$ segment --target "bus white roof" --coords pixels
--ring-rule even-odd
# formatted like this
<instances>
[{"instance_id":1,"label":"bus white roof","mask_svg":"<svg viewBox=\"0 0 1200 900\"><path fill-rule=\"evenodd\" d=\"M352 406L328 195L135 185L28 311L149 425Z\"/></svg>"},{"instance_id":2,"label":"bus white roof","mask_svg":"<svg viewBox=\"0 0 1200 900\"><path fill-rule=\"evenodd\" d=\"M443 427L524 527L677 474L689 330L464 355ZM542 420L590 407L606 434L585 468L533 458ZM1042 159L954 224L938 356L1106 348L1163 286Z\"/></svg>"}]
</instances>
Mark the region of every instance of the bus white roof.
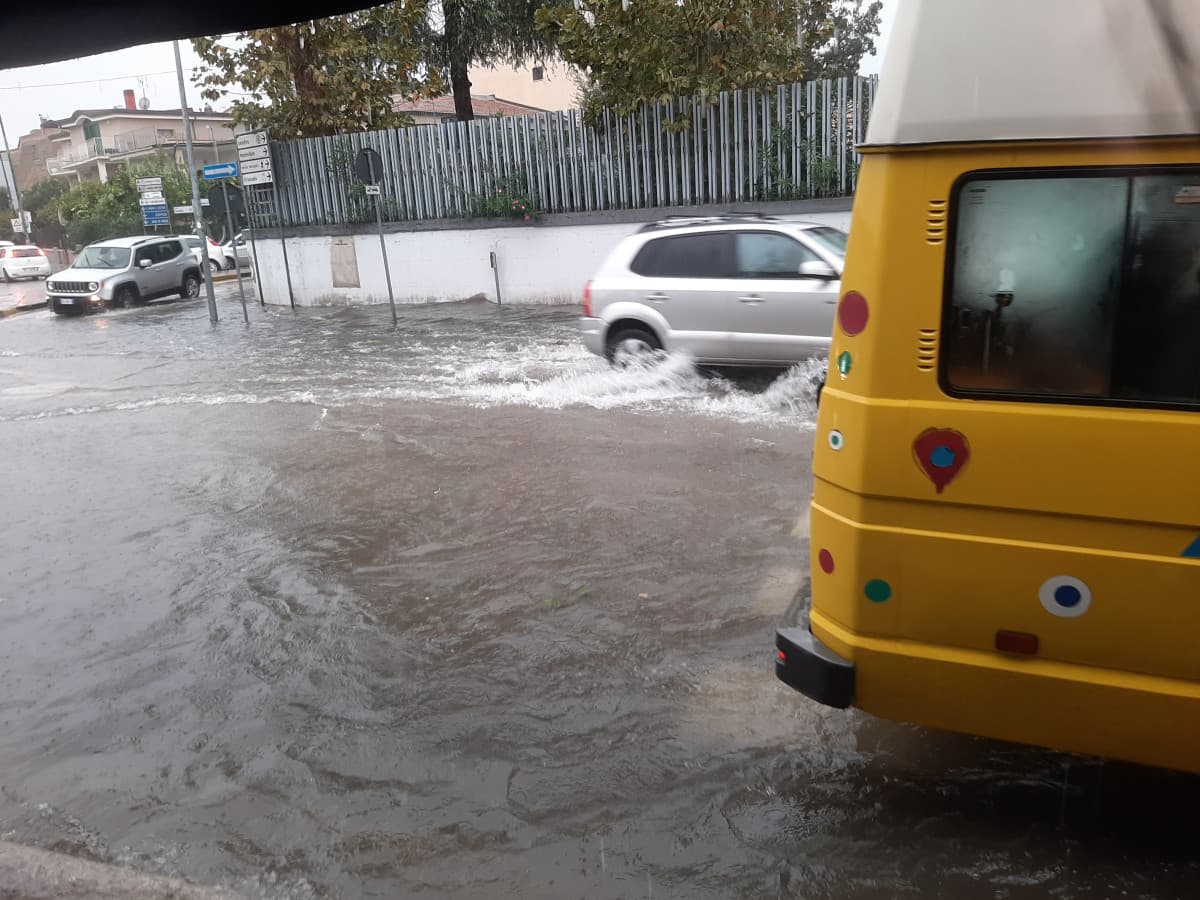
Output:
<instances>
[{"instance_id":1,"label":"bus white roof","mask_svg":"<svg viewBox=\"0 0 1200 900\"><path fill-rule=\"evenodd\" d=\"M1200 0L901 0L883 63L875 108L871 112L866 144L881 145L958 141L1141 136L1200 133Z\"/></svg>"}]
</instances>

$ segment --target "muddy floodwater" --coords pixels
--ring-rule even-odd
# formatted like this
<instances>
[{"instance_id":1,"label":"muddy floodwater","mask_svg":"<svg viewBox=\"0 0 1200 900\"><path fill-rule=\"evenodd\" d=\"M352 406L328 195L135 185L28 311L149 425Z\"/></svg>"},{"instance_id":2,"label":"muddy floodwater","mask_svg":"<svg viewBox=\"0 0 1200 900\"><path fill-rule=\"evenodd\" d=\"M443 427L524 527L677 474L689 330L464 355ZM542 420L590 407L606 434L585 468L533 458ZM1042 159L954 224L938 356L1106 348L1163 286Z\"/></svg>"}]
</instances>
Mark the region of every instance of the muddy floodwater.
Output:
<instances>
[{"instance_id":1,"label":"muddy floodwater","mask_svg":"<svg viewBox=\"0 0 1200 900\"><path fill-rule=\"evenodd\" d=\"M394 331L386 309L252 310L249 328L227 300L219 327L209 327L203 303L175 303L72 320L28 312L0 323L0 838L234 889L254 898L625 898L1190 898L1200 894L1197 779L919 729L815 706L773 680L773 627L805 604L813 416L811 367L769 375L714 376L677 357L643 371L614 373L578 345L573 310L461 305L404 308Z\"/></svg>"}]
</instances>

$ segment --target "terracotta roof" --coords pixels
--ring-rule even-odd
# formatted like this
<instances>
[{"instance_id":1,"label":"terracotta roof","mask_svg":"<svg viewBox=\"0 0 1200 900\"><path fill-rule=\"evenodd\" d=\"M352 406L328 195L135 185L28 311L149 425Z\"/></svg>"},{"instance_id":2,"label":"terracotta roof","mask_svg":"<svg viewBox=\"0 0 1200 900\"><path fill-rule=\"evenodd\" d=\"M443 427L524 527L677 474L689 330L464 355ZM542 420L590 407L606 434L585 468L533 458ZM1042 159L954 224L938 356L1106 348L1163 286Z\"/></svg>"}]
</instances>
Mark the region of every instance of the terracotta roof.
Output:
<instances>
[{"instance_id":1,"label":"terracotta roof","mask_svg":"<svg viewBox=\"0 0 1200 900\"><path fill-rule=\"evenodd\" d=\"M536 115L547 112L547 110L510 101L491 95L472 95L472 106L476 117L525 116ZM397 112L434 114L444 116L454 116L455 112L453 95L448 94L439 97L415 99L393 98L393 110Z\"/></svg>"}]
</instances>

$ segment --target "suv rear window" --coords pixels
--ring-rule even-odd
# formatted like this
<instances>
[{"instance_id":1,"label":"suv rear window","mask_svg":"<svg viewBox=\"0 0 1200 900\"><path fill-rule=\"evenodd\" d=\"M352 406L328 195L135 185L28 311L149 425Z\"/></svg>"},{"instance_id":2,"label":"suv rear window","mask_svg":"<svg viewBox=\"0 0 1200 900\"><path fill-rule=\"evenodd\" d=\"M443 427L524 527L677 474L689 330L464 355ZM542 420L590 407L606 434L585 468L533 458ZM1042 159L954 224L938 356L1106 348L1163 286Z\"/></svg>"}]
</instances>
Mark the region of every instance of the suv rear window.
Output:
<instances>
[{"instance_id":1,"label":"suv rear window","mask_svg":"<svg viewBox=\"0 0 1200 900\"><path fill-rule=\"evenodd\" d=\"M1133 169L973 175L958 185L952 204L953 236L948 253L941 369L943 385L952 393L990 396L996 399L1054 399L1134 405L1200 405L1200 228L1200 169Z\"/></svg>"},{"instance_id":2,"label":"suv rear window","mask_svg":"<svg viewBox=\"0 0 1200 900\"><path fill-rule=\"evenodd\" d=\"M631 264L631 270L640 275L648 276L689 278L724 277L729 270L730 247L732 235L728 232L703 233L662 237L648 241L640 250Z\"/></svg>"}]
</instances>

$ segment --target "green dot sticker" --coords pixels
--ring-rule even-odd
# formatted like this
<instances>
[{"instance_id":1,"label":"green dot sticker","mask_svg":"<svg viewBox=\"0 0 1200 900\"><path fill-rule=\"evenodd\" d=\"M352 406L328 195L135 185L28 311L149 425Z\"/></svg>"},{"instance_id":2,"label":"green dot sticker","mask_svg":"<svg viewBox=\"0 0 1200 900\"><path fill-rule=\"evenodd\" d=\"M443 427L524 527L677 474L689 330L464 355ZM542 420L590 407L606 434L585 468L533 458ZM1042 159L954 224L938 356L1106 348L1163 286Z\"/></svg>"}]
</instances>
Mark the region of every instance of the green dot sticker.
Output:
<instances>
[{"instance_id":1,"label":"green dot sticker","mask_svg":"<svg viewBox=\"0 0 1200 900\"><path fill-rule=\"evenodd\" d=\"M828 442L831 449L835 451L840 451L844 445L844 441L842 433L835 429L836 430L831 430L828 436Z\"/></svg>"},{"instance_id":2,"label":"green dot sticker","mask_svg":"<svg viewBox=\"0 0 1200 900\"><path fill-rule=\"evenodd\" d=\"M852 358L849 351L844 351L837 357L837 369L844 380L848 375L852 366Z\"/></svg>"},{"instance_id":3,"label":"green dot sticker","mask_svg":"<svg viewBox=\"0 0 1200 900\"><path fill-rule=\"evenodd\" d=\"M887 581L880 579L872 579L866 583L864 591L866 598L873 603L883 603L890 599L892 595L892 589L890 585Z\"/></svg>"}]
</instances>

